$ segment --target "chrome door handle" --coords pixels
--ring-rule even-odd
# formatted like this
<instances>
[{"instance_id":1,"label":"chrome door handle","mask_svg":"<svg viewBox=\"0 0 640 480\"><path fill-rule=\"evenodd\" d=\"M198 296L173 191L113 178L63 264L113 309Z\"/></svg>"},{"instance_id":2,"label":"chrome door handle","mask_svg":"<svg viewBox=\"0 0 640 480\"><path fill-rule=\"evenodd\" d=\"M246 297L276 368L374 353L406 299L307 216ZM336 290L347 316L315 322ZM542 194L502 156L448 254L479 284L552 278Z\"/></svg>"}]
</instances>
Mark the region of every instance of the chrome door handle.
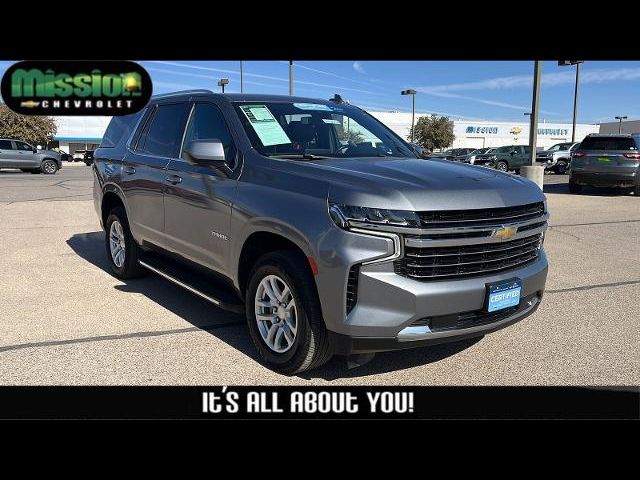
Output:
<instances>
[{"instance_id":1,"label":"chrome door handle","mask_svg":"<svg viewBox=\"0 0 640 480\"><path fill-rule=\"evenodd\" d=\"M135 174L136 171L134 167L129 166L125 166L123 169L125 173L130 174Z\"/></svg>"},{"instance_id":2,"label":"chrome door handle","mask_svg":"<svg viewBox=\"0 0 640 480\"><path fill-rule=\"evenodd\" d=\"M181 183L182 179L183 178L177 175L171 175L167 177L166 176L166 181L174 185Z\"/></svg>"}]
</instances>

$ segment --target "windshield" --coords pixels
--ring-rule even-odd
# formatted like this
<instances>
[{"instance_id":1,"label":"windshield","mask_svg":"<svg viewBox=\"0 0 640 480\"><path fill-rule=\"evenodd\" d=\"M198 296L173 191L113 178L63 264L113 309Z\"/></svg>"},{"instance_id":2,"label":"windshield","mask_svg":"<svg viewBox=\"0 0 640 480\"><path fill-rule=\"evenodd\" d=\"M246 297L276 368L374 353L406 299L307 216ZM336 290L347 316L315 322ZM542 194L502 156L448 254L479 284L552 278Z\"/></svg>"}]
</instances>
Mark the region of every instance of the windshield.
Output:
<instances>
[{"instance_id":1,"label":"windshield","mask_svg":"<svg viewBox=\"0 0 640 480\"><path fill-rule=\"evenodd\" d=\"M233 102L234 108L254 148L263 155L271 157L290 158L342 158L387 156L416 158L416 154L394 133L378 121L358 108L347 105L333 105L289 102L285 101L271 102Z\"/></svg>"}]
</instances>

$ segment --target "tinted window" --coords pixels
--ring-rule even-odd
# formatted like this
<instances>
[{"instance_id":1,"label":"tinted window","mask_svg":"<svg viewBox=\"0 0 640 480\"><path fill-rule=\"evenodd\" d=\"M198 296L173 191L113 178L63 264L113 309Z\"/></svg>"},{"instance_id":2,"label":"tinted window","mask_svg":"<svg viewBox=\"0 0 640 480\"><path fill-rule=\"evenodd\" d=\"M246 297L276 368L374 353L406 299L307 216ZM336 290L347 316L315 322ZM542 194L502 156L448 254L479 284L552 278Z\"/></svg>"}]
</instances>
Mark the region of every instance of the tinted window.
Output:
<instances>
[{"instance_id":1,"label":"tinted window","mask_svg":"<svg viewBox=\"0 0 640 480\"><path fill-rule=\"evenodd\" d=\"M638 148L633 138L623 137L587 137L581 142L580 149L583 150L637 150Z\"/></svg>"},{"instance_id":2,"label":"tinted window","mask_svg":"<svg viewBox=\"0 0 640 480\"><path fill-rule=\"evenodd\" d=\"M520 147L521 149L521 153L524 152L525 154L529 154L531 150L529 146L524 146L526 147Z\"/></svg>"},{"instance_id":3,"label":"tinted window","mask_svg":"<svg viewBox=\"0 0 640 480\"><path fill-rule=\"evenodd\" d=\"M235 157L235 150L230 133L222 112L213 104L201 103L195 105L194 109L185 137L185 141L182 156L183 159L188 160L187 152L192 142L196 140L218 140L222 142L224 149L227 163L232 164Z\"/></svg>"},{"instance_id":4,"label":"tinted window","mask_svg":"<svg viewBox=\"0 0 640 480\"><path fill-rule=\"evenodd\" d=\"M117 116L112 118L104 134L100 147L114 147L122 140L123 136L128 136L135 123L139 117L140 114L133 114L135 115Z\"/></svg>"},{"instance_id":5,"label":"tinted window","mask_svg":"<svg viewBox=\"0 0 640 480\"><path fill-rule=\"evenodd\" d=\"M0 149L5 150L11 150L12 148L12 142L8 140L0 140Z\"/></svg>"},{"instance_id":6,"label":"tinted window","mask_svg":"<svg viewBox=\"0 0 640 480\"><path fill-rule=\"evenodd\" d=\"M32 147L29 145L23 142L17 142L17 141L15 142L18 150L28 151L32 151Z\"/></svg>"},{"instance_id":7,"label":"tinted window","mask_svg":"<svg viewBox=\"0 0 640 480\"><path fill-rule=\"evenodd\" d=\"M184 103L177 104L167 104L158 106L155 113L149 124L145 139L141 139L141 143L137 147L147 154L165 157L173 157L177 156L180 145L185 124L188 104Z\"/></svg>"},{"instance_id":8,"label":"tinted window","mask_svg":"<svg viewBox=\"0 0 640 480\"><path fill-rule=\"evenodd\" d=\"M514 150L512 146L504 146L506 147L501 147L497 149L496 148L496 153L509 153Z\"/></svg>"}]
</instances>

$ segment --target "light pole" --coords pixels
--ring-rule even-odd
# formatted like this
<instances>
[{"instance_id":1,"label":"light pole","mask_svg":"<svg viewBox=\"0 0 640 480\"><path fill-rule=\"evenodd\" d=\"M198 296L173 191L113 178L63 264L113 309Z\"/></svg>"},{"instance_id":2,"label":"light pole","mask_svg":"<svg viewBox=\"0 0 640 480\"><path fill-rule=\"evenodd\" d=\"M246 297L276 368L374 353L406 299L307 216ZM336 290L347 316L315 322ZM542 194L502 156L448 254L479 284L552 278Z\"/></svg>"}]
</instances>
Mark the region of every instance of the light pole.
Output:
<instances>
[{"instance_id":1,"label":"light pole","mask_svg":"<svg viewBox=\"0 0 640 480\"><path fill-rule=\"evenodd\" d=\"M289 95L292 96L293 96L293 62L291 59L289 62Z\"/></svg>"},{"instance_id":2,"label":"light pole","mask_svg":"<svg viewBox=\"0 0 640 480\"><path fill-rule=\"evenodd\" d=\"M580 64L585 61L571 60L563 60L558 62L558 66L565 66L576 65L576 72L574 92L573 122L572 131L572 142L575 142L576 123L577 115L578 90L579 80Z\"/></svg>"},{"instance_id":3,"label":"light pole","mask_svg":"<svg viewBox=\"0 0 640 480\"><path fill-rule=\"evenodd\" d=\"M223 95L225 91L225 85L229 84L229 80L223 78L218 81L218 86L220 86L222 90Z\"/></svg>"},{"instance_id":4,"label":"light pole","mask_svg":"<svg viewBox=\"0 0 640 480\"><path fill-rule=\"evenodd\" d=\"M615 116L615 119L619 120L619 129L618 133L621 134L622 132L622 124L623 120L627 119L629 117L625 116Z\"/></svg>"},{"instance_id":5,"label":"light pole","mask_svg":"<svg viewBox=\"0 0 640 480\"><path fill-rule=\"evenodd\" d=\"M415 114L415 96L417 93L417 91L413 89L409 89L401 91L401 95L411 95L412 97L412 112L411 133L411 143L414 143L414 136Z\"/></svg>"},{"instance_id":6,"label":"light pole","mask_svg":"<svg viewBox=\"0 0 640 480\"><path fill-rule=\"evenodd\" d=\"M244 61L240 60L240 93L243 93L243 62Z\"/></svg>"}]
</instances>

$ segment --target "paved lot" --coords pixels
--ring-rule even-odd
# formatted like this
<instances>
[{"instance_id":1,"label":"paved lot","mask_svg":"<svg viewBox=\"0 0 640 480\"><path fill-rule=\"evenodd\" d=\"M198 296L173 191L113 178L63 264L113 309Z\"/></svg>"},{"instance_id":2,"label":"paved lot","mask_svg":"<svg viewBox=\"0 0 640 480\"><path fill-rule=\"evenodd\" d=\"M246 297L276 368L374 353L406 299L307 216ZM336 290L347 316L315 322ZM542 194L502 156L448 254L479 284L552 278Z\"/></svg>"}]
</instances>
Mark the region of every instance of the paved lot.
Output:
<instances>
[{"instance_id":1,"label":"paved lot","mask_svg":"<svg viewBox=\"0 0 640 480\"><path fill-rule=\"evenodd\" d=\"M379 354L369 364L349 371L343 358L338 357L321 369L293 377L277 375L258 364L242 317L222 312L201 299L155 276L122 283L108 273L102 234L91 202L91 169L81 164L65 167L55 177L0 171L0 289L3 298L0 313L0 383L5 384L455 384L488 385L526 384L627 385L640 384L640 198L609 191L589 191L580 196L568 195L565 176L546 176L546 186L552 217L545 248L551 262L545 300L536 314L511 327L478 340L407 351Z\"/></svg>"}]
</instances>

